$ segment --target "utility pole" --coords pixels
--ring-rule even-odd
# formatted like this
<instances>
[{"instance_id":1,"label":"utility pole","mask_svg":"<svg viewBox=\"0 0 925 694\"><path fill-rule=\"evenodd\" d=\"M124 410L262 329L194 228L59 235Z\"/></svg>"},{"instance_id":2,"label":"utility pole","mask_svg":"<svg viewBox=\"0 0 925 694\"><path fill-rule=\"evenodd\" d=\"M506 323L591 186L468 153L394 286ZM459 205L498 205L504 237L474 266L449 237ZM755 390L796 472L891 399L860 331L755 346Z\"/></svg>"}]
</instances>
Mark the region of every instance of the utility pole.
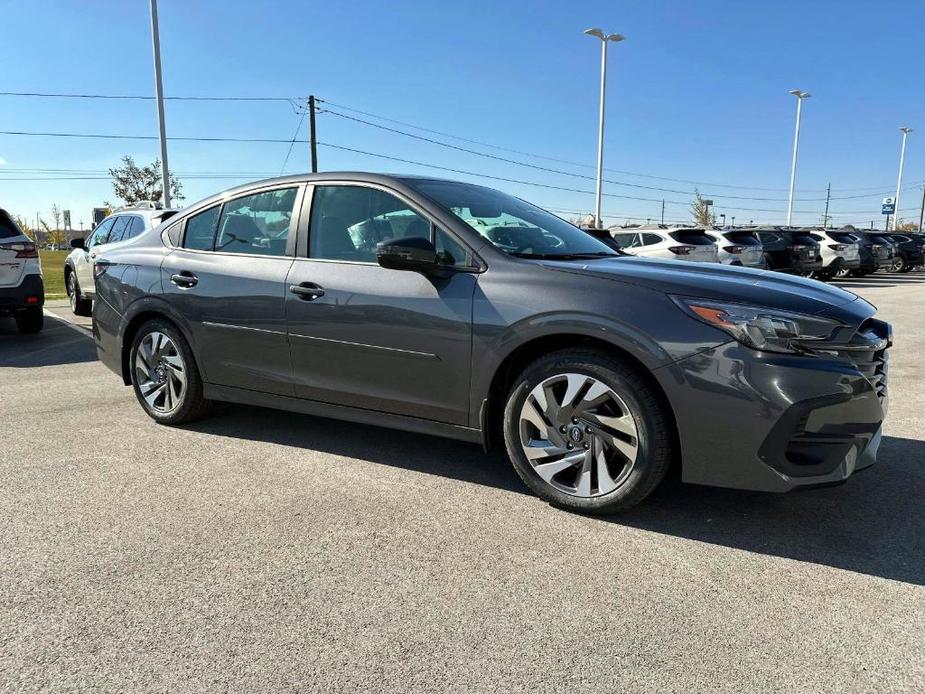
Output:
<instances>
[{"instance_id":1,"label":"utility pole","mask_svg":"<svg viewBox=\"0 0 925 694\"><path fill-rule=\"evenodd\" d=\"M159 39L159 32L157 6L157 0L150 0L153 52L155 75L157 108L158 112L159 132L161 155L163 193L162 198L164 207L168 208L171 206L167 149L167 143L165 131L165 122L161 66Z\"/></svg>"},{"instance_id":2,"label":"utility pole","mask_svg":"<svg viewBox=\"0 0 925 694\"><path fill-rule=\"evenodd\" d=\"M665 201L666 200L662 199L661 208L661 224L664 225L665 205Z\"/></svg>"},{"instance_id":3,"label":"utility pole","mask_svg":"<svg viewBox=\"0 0 925 694\"><path fill-rule=\"evenodd\" d=\"M315 98L313 94L308 97L309 125L309 131L310 135L309 140L310 147L311 169L312 173L317 173L318 169L317 162L317 146L316 133L315 110Z\"/></svg>"},{"instance_id":4,"label":"utility pole","mask_svg":"<svg viewBox=\"0 0 925 694\"><path fill-rule=\"evenodd\" d=\"M922 233L923 231L923 221L925 221L925 184L923 184L923 193L920 214L919 228L919 232Z\"/></svg>"},{"instance_id":5,"label":"utility pole","mask_svg":"<svg viewBox=\"0 0 925 694\"><path fill-rule=\"evenodd\" d=\"M823 228L828 228L829 215L828 215L830 199L831 187L831 182L827 186L827 193L825 207L825 211L823 217Z\"/></svg>"}]
</instances>

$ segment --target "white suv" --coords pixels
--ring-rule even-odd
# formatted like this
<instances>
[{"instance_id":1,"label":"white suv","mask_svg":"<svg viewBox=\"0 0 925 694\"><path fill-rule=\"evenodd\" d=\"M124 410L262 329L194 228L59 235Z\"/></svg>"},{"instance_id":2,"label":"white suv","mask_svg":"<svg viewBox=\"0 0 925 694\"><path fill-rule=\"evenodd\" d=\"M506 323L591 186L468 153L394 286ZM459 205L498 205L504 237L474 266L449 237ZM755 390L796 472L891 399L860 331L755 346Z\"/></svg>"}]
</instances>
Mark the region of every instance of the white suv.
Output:
<instances>
[{"instance_id":1,"label":"white suv","mask_svg":"<svg viewBox=\"0 0 925 694\"><path fill-rule=\"evenodd\" d=\"M39 257L36 246L30 238L26 236L7 212L0 208L0 316L5 315L12 316L15 320L19 331L23 333L39 333L43 326L44 286Z\"/></svg>"},{"instance_id":2,"label":"white suv","mask_svg":"<svg viewBox=\"0 0 925 694\"><path fill-rule=\"evenodd\" d=\"M76 315L89 316L92 310L92 302L95 297L95 288L93 271L95 259L101 252L127 242L143 232L153 228L178 212L171 209L156 209L153 203L140 203L135 206L118 210L98 224L87 239L75 239L70 242L74 250L66 257L64 272L66 288L72 310Z\"/></svg>"},{"instance_id":3,"label":"white suv","mask_svg":"<svg viewBox=\"0 0 925 694\"><path fill-rule=\"evenodd\" d=\"M767 267L761 242L753 231L734 229L709 229L706 233L716 241L718 248L719 263L730 265L757 268Z\"/></svg>"},{"instance_id":4,"label":"white suv","mask_svg":"<svg viewBox=\"0 0 925 694\"><path fill-rule=\"evenodd\" d=\"M613 238L624 252L642 257L718 263L718 245L702 228L672 227L664 225L647 225L630 229L616 227L609 230Z\"/></svg>"},{"instance_id":5,"label":"white suv","mask_svg":"<svg viewBox=\"0 0 925 694\"><path fill-rule=\"evenodd\" d=\"M860 253L857 241L849 234L833 230L812 230L810 236L819 243L823 266L812 275L817 279L826 280L836 277L846 277L850 272L860 267Z\"/></svg>"}]
</instances>

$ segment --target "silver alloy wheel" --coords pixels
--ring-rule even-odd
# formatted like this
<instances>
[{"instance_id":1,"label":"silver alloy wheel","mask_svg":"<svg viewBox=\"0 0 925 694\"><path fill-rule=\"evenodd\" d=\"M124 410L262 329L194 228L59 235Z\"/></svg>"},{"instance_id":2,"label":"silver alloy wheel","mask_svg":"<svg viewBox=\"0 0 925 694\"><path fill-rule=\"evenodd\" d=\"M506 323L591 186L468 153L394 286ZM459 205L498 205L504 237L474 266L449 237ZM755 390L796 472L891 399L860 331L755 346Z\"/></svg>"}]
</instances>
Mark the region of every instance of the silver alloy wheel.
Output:
<instances>
[{"instance_id":1,"label":"silver alloy wheel","mask_svg":"<svg viewBox=\"0 0 925 694\"><path fill-rule=\"evenodd\" d=\"M611 388L596 378L584 374L566 373L547 378L532 389L526 398L520 413L519 431L522 450L536 473L549 485L567 494L588 498L609 494L622 485L630 475L637 460L639 443L636 421L623 399Z\"/></svg>"},{"instance_id":2,"label":"silver alloy wheel","mask_svg":"<svg viewBox=\"0 0 925 694\"><path fill-rule=\"evenodd\" d=\"M835 276L837 278L847 278L850 274L850 269L846 267L842 266L836 271Z\"/></svg>"},{"instance_id":3,"label":"silver alloy wheel","mask_svg":"<svg viewBox=\"0 0 925 694\"><path fill-rule=\"evenodd\" d=\"M170 337L158 330L144 336L137 348L134 361L135 380L142 396L149 407L154 411L161 414L167 414L175 410L182 404L187 389L187 379L185 363L179 350Z\"/></svg>"}]
</instances>

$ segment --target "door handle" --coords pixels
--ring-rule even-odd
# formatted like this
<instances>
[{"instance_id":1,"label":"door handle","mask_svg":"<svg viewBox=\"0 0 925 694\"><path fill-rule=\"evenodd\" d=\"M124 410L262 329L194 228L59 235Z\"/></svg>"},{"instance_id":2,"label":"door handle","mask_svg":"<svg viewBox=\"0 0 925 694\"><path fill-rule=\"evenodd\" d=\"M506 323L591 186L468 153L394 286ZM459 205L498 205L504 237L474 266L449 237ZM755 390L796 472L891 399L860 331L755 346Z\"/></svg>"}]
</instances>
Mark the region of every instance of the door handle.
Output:
<instances>
[{"instance_id":1,"label":"door handle","mask_svg":"<svg viewBox=\"0 0 925 694\"><path fill-rule=\"evenodd\" d=\"M316 284L308 282L304 282L298 285L290 285L289 291L301 299L308 301L312 301L325 295L325 293L323 288Z\"/></svg>"},{"instance_id":2,"label":"door handle","mask_svg":"<svg viewBox=\"0 0 925 694\"><path fill-rule=\"evenodd\" d=\"M190 288L194 286L198 283L198 278L193 274L187 271L182 271L182 272L171 275L171 282L182 288Z\"/></svg>"}]
</instances>

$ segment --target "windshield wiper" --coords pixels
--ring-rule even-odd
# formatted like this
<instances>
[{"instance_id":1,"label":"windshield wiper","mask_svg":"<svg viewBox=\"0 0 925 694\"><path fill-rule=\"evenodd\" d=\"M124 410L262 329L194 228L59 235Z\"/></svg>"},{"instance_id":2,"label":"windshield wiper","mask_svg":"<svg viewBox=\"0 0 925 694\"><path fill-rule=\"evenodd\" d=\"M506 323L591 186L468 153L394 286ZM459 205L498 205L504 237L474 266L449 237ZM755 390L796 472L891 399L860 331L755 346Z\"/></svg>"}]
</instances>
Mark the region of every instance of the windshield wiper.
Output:
<instances>
[{"instance_id":1,"label":"windshield wiper","mask_svg":"<svg viewBox=\"0 0 925 694\"><path fill-rule=\"evenodd\" d=\"M568 253L537 254L516 252L509 254L517 257L535 259L558 260L571 260L590 259L606 257L619 257L619 253L609 252Z\"/></svg>"}]
</instances>

